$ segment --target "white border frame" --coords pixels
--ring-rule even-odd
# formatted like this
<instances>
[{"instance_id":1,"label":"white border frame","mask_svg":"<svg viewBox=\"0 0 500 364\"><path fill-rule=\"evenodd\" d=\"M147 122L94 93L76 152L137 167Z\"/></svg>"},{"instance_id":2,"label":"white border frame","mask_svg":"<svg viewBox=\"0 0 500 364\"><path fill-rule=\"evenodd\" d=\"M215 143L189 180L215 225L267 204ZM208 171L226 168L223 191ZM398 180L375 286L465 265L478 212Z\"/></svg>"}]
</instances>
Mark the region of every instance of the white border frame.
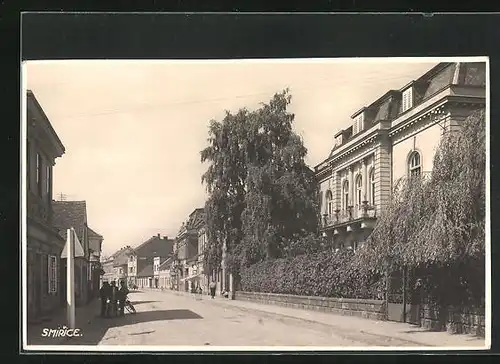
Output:
<instances>
[{"instance_id":1,"label":"white border frame","mask_svg":"<svg viewBox=\"0 0 500 364\"><path fill-rule=\"evenodd\" d=\"M74 345L27 345L27 216L25 207L27 203L26 190L26 153L27 122L26 118L27 99L26 95L27 85L26 62L21 62L21 109L20 168L21 172L20 209L21 224L20 228L21 238L21 285L22 312L21 321L22 338L21 347L23 351L50 352L142 352L146 351L155 352L175 352L252 351L267 351L284 352L297 351L301 352L316 351L420 351L466 350L468 351L481 350L491 349L491 236L490 185L490 65L488 56L477 56L475 57L400 57L382 58L331 58L259 59L229 60L112 60L112 62L129 63L154 63L193 64L200 63L217 64L240 63L327 63L331 64L346 63L386 63L459 62L486 62L486 185L486 193L485 250L486 256L485 277L485 347L368 347L299 347L291 346L287 347L273 346L170 346L138 346ZM92 62L101 63L106 60L70 60L72 62L82 62L87 64ZM59 61L29 61L29 63L43 63L64 62L68 60Z\"/></svg>"}]
</instances>

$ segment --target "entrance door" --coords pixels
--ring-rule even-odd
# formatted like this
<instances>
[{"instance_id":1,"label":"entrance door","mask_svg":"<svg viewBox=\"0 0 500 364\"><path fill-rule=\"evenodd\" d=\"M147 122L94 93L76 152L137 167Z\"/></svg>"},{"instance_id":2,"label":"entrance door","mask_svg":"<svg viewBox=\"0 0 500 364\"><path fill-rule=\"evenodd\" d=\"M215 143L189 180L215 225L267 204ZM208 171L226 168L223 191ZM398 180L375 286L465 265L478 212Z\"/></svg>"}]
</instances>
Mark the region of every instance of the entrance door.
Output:
<instances>
[{"instance_id":1,"label":"entrance door","mask_svg":"<svg viewBox=\"0 0 500 364\"><path fill-rule=\"evenodd\" d=\"M418 325L420 325L420 296L417 290L414 289L415 283L415 274L411 271L409 272L397 271L392 273L389 282L387 298L387 319L391 321L402 322Z\"/></svg>"},{"instance_id":2,"label":"entrance door","mask_svg":"<svg viewBox=\"0 0 500 364\"><path fill-rule=\"evenodd\" d=\"M402 275L400 271L395 271L389 276L389 280L387 296L387 318L389 321L404 322L405 312L403 302L403 279Z\"/></svg>"}]
</instances>

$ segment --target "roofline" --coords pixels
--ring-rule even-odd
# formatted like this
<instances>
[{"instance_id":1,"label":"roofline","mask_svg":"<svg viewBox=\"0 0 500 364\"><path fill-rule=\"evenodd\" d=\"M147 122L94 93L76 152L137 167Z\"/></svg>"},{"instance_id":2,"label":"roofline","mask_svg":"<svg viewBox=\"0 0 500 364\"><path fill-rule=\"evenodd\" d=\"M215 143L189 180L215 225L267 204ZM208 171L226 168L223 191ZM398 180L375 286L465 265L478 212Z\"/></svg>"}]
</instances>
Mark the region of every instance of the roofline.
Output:
<instances>
[{"instance_id":1,"label":"roofline","mask_svg":"<svg viewBox=\"0 0 500 364\"><path fill-rule=\"evenodd\" d=\"M66 151L65 147L63 144L58 135L55 131L50 121L45 112L41 106L32 90L28 89L27 92L27 96L33 97L32 98L32 99L47 123L49 128L49 130L55 138L57 143L59 144L59 146L63 152L63 155Z\"/></svg>"},{"instance_id":2,"label":"roofline","mask_svg":"<svg viewBox=\"0 0 500 364\"><path fill-rule=\"evenodd\" d=\"M358 110L353 114L351 115L351 119L354 118L360 114L368 108L365 106L362 107L362 108Z\"/></svg>"}]
</instances>

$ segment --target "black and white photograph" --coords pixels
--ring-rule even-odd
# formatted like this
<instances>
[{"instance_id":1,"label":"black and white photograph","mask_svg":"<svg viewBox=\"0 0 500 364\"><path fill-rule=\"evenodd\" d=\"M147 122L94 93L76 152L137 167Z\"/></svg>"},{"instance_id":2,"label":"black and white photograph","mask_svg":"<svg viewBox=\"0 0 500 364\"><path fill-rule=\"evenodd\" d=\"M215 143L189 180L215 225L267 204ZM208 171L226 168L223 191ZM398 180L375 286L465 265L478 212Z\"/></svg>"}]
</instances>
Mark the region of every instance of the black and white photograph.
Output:
<instances>
[{"instance_id":1,"label":"black and white photograph","mask_svg":"<svg viewBox=\"0 0 500 364\"><path fill-rule=\"evenodd\" d=\"M22 343L25 351L125 351L396 350L484 350L491 346L489 167L489 62L487 57L323 58L210 60L31 60L22 64L21 189Z\"/></svg>"}]
</instances>

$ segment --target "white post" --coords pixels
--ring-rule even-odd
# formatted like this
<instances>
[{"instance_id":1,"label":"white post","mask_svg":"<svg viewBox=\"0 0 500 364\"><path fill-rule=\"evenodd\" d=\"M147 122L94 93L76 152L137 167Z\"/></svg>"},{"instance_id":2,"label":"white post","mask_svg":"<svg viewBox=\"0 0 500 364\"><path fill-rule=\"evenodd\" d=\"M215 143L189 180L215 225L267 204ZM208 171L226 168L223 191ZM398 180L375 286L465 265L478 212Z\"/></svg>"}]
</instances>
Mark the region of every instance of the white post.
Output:
<instances>
[{"instance_id":1,"label":"white post","mask_svg":"<svg viewBox=\"0 0 500 364\"><path fill-rule=\"evenodd\" d=\"M68 229L67 232L67 320L69 328L74 329L75 327L75 305L74 276L74 251L75 233L73 229Z\"/></svg>"}]
</instances>

